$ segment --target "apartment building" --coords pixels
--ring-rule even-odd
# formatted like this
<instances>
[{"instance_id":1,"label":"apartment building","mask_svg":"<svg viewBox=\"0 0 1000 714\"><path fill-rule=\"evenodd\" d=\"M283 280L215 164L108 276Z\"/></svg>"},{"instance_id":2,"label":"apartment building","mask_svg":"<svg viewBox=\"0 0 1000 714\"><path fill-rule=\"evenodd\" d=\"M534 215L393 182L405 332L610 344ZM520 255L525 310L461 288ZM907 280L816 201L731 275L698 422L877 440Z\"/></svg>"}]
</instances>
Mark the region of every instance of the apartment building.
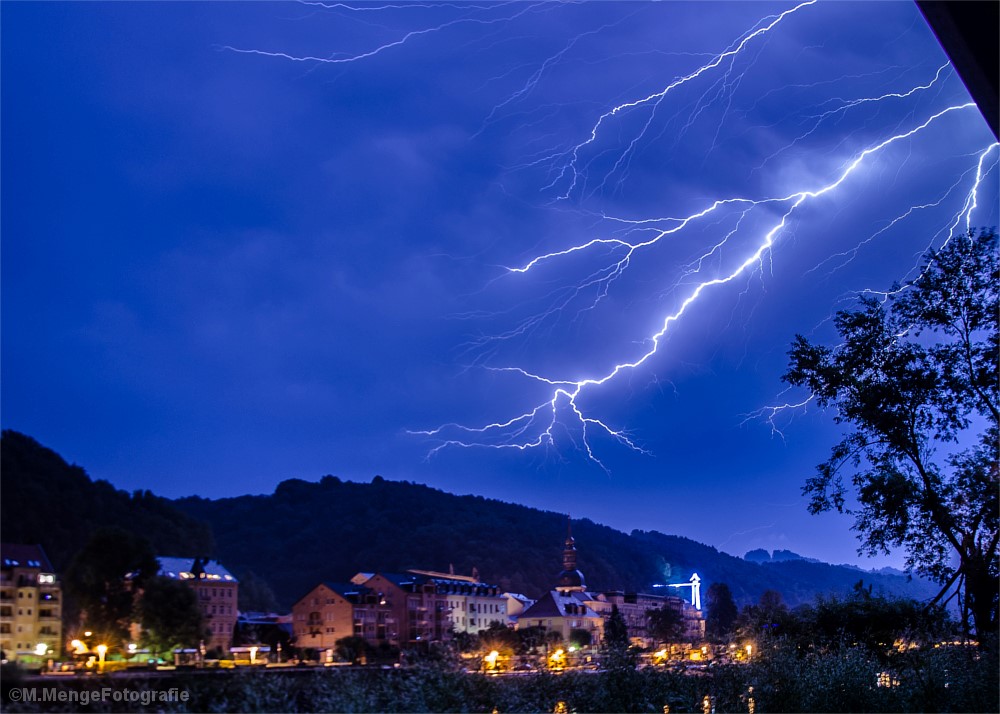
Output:
<instances>
[{"instance_id":1,"label":"apartment building","mask_svg":"<svg viewBox=\"0 0 1000 714\"><path fill-rule=\"evenodd\" d=\"M0 647L7 659L58 657L62 650L62 597L61 586L52 566L41 546L3 543L0 547Z\"/></svg>"},{"instance_id":2,"label":"apartment building","mask_svg":"<svg viewBox=\"0 0 1000 714\"><path fill-rule=\"evenodd\" d=\"M209 636L205 643L206 650L217 649L228 651L232 644L232 639L238 615L238 581L226 568L216 561L205 558L183 558L158 556L160 566L159 575L185 582L196 592Z\"/></svg>"},{"instance_id":3,"label":"apartment building","mask_svg":"<svg viewBox=\"0 0 1000 714\"><path fill-rule=\"evenodd\" d=\"M493 623L508 624L508 616L507 612L508 600L499 586L480 582L475 569L471 576L456 575L452 572L444 573L433 571L409 570L408 573L428 578L433 583L439 598L443 599L444 611L449 626L456 632L463 632L475 635L489 628Z\"/></svg>"}]
</instances>

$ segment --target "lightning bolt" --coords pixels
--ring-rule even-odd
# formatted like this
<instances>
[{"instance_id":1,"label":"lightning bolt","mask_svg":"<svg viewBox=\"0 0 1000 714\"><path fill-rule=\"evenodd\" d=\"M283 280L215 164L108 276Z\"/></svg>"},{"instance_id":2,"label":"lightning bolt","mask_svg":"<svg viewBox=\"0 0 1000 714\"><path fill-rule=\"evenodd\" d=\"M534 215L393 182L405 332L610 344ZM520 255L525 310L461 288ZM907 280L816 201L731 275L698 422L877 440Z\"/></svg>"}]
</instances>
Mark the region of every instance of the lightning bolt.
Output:
<instances>
[{"instance_id":1,"label":"lightning bolt","mask_svg":"<svg viewBox=\"0 0 1000 714\"><path fill-rule=\"evenodd\" d=\"M802 109L796 137L768 155L750 176L815 136L819 128L905 102L914 104L905 117L865 143L849 132L829 153L838 155L839 164L829 168L812 167L815 177L773 190L743 190L697 198L692 209L639 218L616 215L617 211L590 214L607 230L504 266L495 281L524 283L538 275L546 293L530 299L540 305L527 317L518 317L511 329L475 339L464 347L477 367L530 384L535 396L509 416L478 425L450 422L434 428L409 431L431 441L430 456L447 449L548 450L567 440L592 462L608 472L596 448L597 439L609 439L634 452L647 453L638 436L594 414L587 400L601 394L602 388L652 368L653 362L667 351L668 338L708 295L734 284L771 274L773 253L791 236L801 213L821 199L835 201L861 169L886 170L879 160L890 147L913 150L911 139L975 110L972 102L940 101L946 84L955 75L946 62L919 81L901 89L838 96ZM706 154L715 150L735 93L767 42L818 3L808 0L758 21L713 53L682 53L694 58L697 65L626 100L608 100L574 137L522 156L510 171L544 171L540 187L552 206L566 207L607 189L615 176L615 190L621 190L636 155L666 131L668 111L676 120L675 146L715 103L723 109ZM543 329L574 311L573 320L607 300L631 268L656 261L654 250L686 250L678 277L660 282L658 300L669 300L633 342L620 345L604 367L568 374L516 365L494 366L486 363L502 343L540 335ZM412 42L460 26L491 27L565 5L545 2L468 5L447 2L358 6L345 3L308 2L311 7L346 12L423 8L466 11L461 16L405 31L360 52L325 56L223 46L226 51L318 65L344 65L367 60ZM946 241L961 225L970 230L986 178L996 171L1000 144L992 143L962 157L970 162L945 191L907 207L850 250L834 252L812 268L815 272L833 263L832 274L855 259L861 250L923 212L948 207L948 222L937 228L931 246L947 233ZM543 80L585 41L618 23L606 23L568 39L488 112L474 138L505 117L515 105L540 92ZM812 397L761 408L743 418L768 422L773 436L784 437L777 420L784 414L806 409ZM698 230L712 236L702 250L689 250L682 241ZM503 313L472 312L461 316L472 319L516 313L512 307ZM547 288L551 269L564 270L562 282ZM587 264L578 278L566 281L566 273ZM781 88L820 87L821 81ZM777 90L760 95L748 112ZM962 205L952 214L949 209L957 199ZM555 102L538 109L554 112Z\"/></svg>"},{"instance_id":2,"label":"lightning bolt","mask_svg":"<svg viewBox=\"0 0 1000 714\"><path fill-rule=\"evenodd\" d=\"M736 205L755 207L766 205L782 206L780 216L760 238L755 247L736 267L726 274L701 281L690 290L677 309L665 315L658 329L643 340L650 346L632 359L618 363L601 375L581 378L549 377L518 367L486 368L501 372L510 372L553 388L550 397L530 410L507 420L473 428L451 424L428 430L411 431L415 434L437 439L450 430L458 430L470 436L491 437L499 441L445 438L431 450L432 454L450 446L462 447L511 448L523 450L554 445L554 433L560 422L560 415L568 413L578 423L586 457L607 471L606 467L595 454L588 436L591 431L600 430L634 451L643 451L625 432L586 414L578 401L585 392L604 385L625 373L634 372L657 354L667 333L707 291L728 284L760 265L766 254L773 249L781 232L798 209L805 203L835 191L842 186L864 162L891 145L912 137L952 113L975 108L975 104L970 102L941 109L915 127L893 135L863 150L850 160L836 178L825 185L775 198L754 199L741 197L717 200L701 210L684 217L668 219L674 226L657 232L650 240L632 243L619 239L595 239L571 247L537 256L521 266L508 269L511 274L525 274L545 263L600 246L624 249L624 256L583 284L599 279L608 284L621 274L635 253L656 243L725 206ZM800 403L765 408L774 430L774 416L787 409L804 407L808 400ZM976 185L969 195L975 195L982 177L982 161L988 150L981 155ZM725 243L724 239L699 258L704 261ZM701 268L699 264L692 272L699 275Z\"/></svg>"}]
</instances>

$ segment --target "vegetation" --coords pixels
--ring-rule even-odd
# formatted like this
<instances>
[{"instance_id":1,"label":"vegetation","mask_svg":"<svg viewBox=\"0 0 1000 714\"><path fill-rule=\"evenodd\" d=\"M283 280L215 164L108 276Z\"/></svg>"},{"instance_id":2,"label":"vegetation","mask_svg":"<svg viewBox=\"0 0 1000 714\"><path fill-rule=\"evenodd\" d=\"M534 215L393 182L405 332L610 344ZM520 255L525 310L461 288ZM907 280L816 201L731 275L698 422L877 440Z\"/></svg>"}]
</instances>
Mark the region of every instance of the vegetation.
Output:
<instances>
[{"instance_id":1,"label":"vegetation","mask_svg":"<svg viewBox=\"0 0 1000 714\"><path fill-rule=\"evenodd\" d=\"M683 615L679 609L665 605L660 608L655 608L647 611L648 626L647 630L651 636L661 643L671 643L681 641L685 627Z\"/></svg>"},{"instance_id":2,"label":"vegetation","mask_svg":"<svg viewBox=\"0 0 1000 714\"><path fill-rule=\"evenodd\" d=\"M321 580L342 581L364 570L398 571L415 568L468 573L477 568L483 580L534 598L551 588L559 570L566 525L565 516L472 496L455 496L417 484L374 478L371 483L353 483L327 475L317 483L294 480L282 482L272 495L218 499L185 498L174 503L191 517L211 523L218 543L218 558L238 576L250 568L270 584L281 607L287 609ZM697 570L706 585L717 580L729 583L737 603L754 602L767 587L779 590L791 605L812 601L818 593L848 593L860 575L857 569L803 561L754 564L683 537L636 531L629 535L585 520L573 520L573 532L579 548L579 566L591 587L641 592L654 583L685 581ZM930 597L937 592L932 584L889 575L864 575L886 594ZM266 522L279 537L259 538L259 523Z\"/></svg>"},{"instance_id":3,"label":"vegetation","mask_svg":"<svg viewBox=\"0 0 1000 714\"><path fill-rule=\"evenodd\" d=\"M158 573L159 565L148 542L118 528L106 528L96 531L72 562L65 576L66 590L85 613L84 624L99 640L112 645L124 643L128 638L129 626L133 618L136 592L144 587Z\"/></svg>"},{"instance_id":4,"label":"vegetation","mask_svg":"<svg viewBox=\"0 0 1000 714\"><path fill-rule=\"evenodd\" d=\"M177 556L212 555L240 579L240 609L258 611L285 611L320 580L343 580L362 570L397 571L413 567L467 573L476 567L484 580L534 598L551 587L560 566L566 523L565 516L472 496L455 496L420 485L375 478L371 483L353 483L326 476L317 483L294 480L281 483L273 495L211 500L192 497L171 502L144 491L130 496L102 481L92 482L85 472L24 435L6 430L0 440L0 491L0 532L5 541L42 543L60 573L97 528L108 524L149 540L156 554ZM707 587L713 582L727 582L737 604L753 602L769 587L779 590L791 606L811 601L820 593L849 593L860 574L856 569L798 560L754 564L683 537L638 531L628 535L583 519L572 523L580 547L579 563L592 587L642 591L654 583L683 581L697 570ZM885 594L932 597L938 590L929 582L888 575L864 574ZM260 537L260 523L268 523L269 537Z\"/></svg>"},{"instance_id":5,"label":"vegetation","mask_svg":"<svg viewBox=\"0 0 1000 714\"><path fill-rule=\"evenodd\" d=\"M157 654L170 652L176 648L194 648L210 637L210 632L206 629L196 591L186 583L166 577L158 576L149 579L144 586L136 607L137 618L142 628L141 643Z\"/></svg>"},{"instance_id":6,"label":"vegetation","mask_svg":"<svg viewBox=\"0 0 1000 714\"><path fill-rule=\"evenodd\" d=\"M116 527L147 539L157 555L179 555L213 553L214 547L210 526L205 523L187 516L169 501L146 490L129 494L102 480L92 481L83 468L69 464L55 452L39 444L30 437L11 430L3 430L0 440L0 540L11 543L42 544L56 571L63 574L82 546L99 528Z\"/></svg>"},{"instance_id":7,"label":"vegetation","mask_svg":"<svg viewBox=\"0 0 1000 714\"><path fill-rule=\"evenodd\" d=\"M44 686L97 694L105 687L113 691L162 692L174 687L188 695L188 701L156 703L155 710L167 712L244 711L269 712L322 711L357 712L380 711L407 712L548 712L563 700L570 711L661 712L666 703L672 712L700 712L702 699L709 695L718 711L747 711L752 697L757 712L799 712L998 711L998 665L995 654L964 648L934 648L903 653L887 664L860 647L836 653L800 653L784 647L746 664L716 666L697 677L660 669L592 673L580 672L504 677L471 674L430 666L395 670L367 667L224 672L189 674L181 672L157 679L93 677L47 681ZM1 680L3 711L80 711L80 705L71 701L42 704L11 701L10 687L25 683L6 672ZM96 711L136 711L135 700L109 698L91 708Z\"/></svg>"},{"instance_id":8,"label":"vegetation","mask_svg":"<svg viewBox=\"0 0 1000 714\"><path fill-rule=\"evenodd\" d=\"M718 642L726 639L731 633L738 614L738 610L729 587L726 583L717 582L710 585L706 593L706 635L709 640Z\"/></svg>"},{"instance_id":9,"label":"vegetation","mask_svg":"<svg viewBox=\"0 0 1000 714\"><path fill-rule=\"evenodd\" d=\"M859 309L840 311L834 320L842 343L832 348L812 343L800 334L793 343L786 382L809 388L819 405L836 409L836 421L851 428L805 487L813 514L831 509L854 514L862 551L874 554L904 548L908 566L942 584L941 596L957 585L963 612L969 614L981 638L996 635L1000 597L1000 564L997 557L1000 522L1000 282L996 231L954 236L941 250L930 252L920 276L903 286L894 286L884 300L862 296Z\"/></svg>"}]
</instances>

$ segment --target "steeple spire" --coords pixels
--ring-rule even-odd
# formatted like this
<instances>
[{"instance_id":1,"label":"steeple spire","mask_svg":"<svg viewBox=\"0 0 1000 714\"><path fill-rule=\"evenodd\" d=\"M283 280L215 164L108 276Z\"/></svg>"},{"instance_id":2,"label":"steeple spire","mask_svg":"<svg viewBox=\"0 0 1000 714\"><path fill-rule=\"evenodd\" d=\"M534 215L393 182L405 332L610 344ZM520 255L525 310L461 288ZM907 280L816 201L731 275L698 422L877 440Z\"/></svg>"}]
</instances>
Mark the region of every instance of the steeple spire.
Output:
<instances>
[{"instance_id":1,"label":"steeple spire","mask_svg":"<svg viewBox=\"0 0 1000 714\"><path fill-rule=\"evenodd\" d=\"M564 591L585 591L586 587L582 573L577 568L577 553L571 527L571 518L567 513L567 534L563 556L563 569L558 579L557 589Z\"/></svg>"},{"instance_id":2,"label":"steeple spire","mask_svg":"<svg viewBox=\"0 0 1000 714\"><path fill-rule=\"evenodd\" d=\"M567 537L565 543L565 547L563 555L563 565L564 571L572 571L576 570L576 554L575 541L572 535L571 526L571 519L568 513L567 518Z\"/></svg>"}]
</instances>

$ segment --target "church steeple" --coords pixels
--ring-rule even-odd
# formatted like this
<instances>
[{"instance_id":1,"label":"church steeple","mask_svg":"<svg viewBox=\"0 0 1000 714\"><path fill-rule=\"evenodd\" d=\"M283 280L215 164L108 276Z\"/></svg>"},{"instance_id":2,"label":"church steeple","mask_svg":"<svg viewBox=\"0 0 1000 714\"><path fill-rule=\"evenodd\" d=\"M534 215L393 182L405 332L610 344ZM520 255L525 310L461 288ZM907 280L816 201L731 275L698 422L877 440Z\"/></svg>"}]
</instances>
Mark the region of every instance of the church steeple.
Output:
<instances>
[{"instance_id":1,"label":"church steeple","mask_svg":"<svg viewBox=\"0 0 1000 714\"><path fill-rule=\"evenodd\" d=\"M577 568L577 553L571 529L571 521L568 514L567 519L567 536L563 553L563 570L560 574L557 583L557 589L561 591L585 591L586 587L583 575Z\"/></svg>"},{"instance_id":2,"label":"church steeple","mask_svg":"<svg viewBox=\"0 0 1000 714\"><path fill-rule=\"evenodd\" d=\"M565 543L565 548L563 554L563 567L565 571L569 571L576 570L576 554L575 541L572 535L570 518L568 515L567 520L567 537Z\"/></svg>"}]
</instances>

